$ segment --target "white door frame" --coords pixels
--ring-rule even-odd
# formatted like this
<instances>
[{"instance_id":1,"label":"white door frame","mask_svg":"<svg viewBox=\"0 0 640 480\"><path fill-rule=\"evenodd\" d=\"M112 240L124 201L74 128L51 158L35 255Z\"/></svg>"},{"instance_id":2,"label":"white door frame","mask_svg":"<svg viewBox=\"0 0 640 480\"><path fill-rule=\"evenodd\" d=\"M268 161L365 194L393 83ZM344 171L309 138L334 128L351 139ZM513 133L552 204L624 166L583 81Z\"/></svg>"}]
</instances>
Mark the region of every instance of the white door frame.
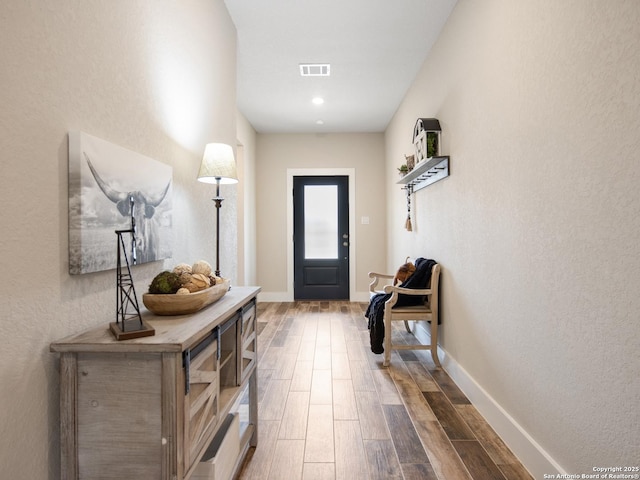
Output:
<instances>
[{"instance_id":1,"label":"white door frame","mask_svg":"<svg viewBox=\"0 0 640 480\"><path fill-rule=\"evenodd\" d=\"M349 296L352 301L356 298L355 291L355 275L356 271L355 250L356 241L355 234L355 168L293 168L287 170L287 190L288 194L287 209L287 284L286 301L294 301L294 256L293 233L293 176L347 176L349 189Z\"/></svg>"}]
</instances>

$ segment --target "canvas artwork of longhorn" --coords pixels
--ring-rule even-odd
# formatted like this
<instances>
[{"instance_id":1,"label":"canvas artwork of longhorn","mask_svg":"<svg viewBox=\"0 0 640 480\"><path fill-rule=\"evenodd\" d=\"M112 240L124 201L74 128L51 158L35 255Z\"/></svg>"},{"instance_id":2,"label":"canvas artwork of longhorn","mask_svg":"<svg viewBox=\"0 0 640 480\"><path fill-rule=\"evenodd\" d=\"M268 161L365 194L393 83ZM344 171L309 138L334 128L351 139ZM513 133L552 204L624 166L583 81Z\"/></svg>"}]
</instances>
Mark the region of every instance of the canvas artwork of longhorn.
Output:
<instances>
[{"instance_id":1,"label":"canvas artwork of longhorn","mask_svg":"<svg viewBox=\"0 0 640 480\"><path fill-rule=\"evenodd\" d=\"M171 257L172 195L172 167L114 144L81 132L69 132L69 272L74 275L116 268L116 230L128 229L135 223L135 235L132 239L132 256L138 264Z\"/></svg>"}]
</instances>

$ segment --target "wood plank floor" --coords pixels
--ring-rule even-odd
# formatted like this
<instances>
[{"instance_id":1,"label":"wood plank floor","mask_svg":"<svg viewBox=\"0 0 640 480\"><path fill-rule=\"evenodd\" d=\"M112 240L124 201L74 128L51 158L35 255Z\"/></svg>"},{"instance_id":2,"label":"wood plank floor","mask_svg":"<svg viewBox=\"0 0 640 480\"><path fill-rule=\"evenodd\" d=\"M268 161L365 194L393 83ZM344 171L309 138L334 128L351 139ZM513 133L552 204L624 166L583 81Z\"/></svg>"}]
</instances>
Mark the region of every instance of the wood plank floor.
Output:
<instances>
[{"instance_id":1,"label":"wood plank floor","mask_svg":"<svg viewBox=\"0 0 640 480\"><path fill-rule=\"evenodd\" d=\"M250 451L239 476L243 480L490 480L532 480L530 475L444 371L435 367L428 351L393 351L390 368L382 368L382 355L371 354L366 320L363 315L367 304L351 302L310 302L262 303L258 304L259 352L258 375L259 393L259 436L257 449ZM413 338L398 321L400 328L393 328L398 341L414 342Z\"/></svg>"}]
</instances>

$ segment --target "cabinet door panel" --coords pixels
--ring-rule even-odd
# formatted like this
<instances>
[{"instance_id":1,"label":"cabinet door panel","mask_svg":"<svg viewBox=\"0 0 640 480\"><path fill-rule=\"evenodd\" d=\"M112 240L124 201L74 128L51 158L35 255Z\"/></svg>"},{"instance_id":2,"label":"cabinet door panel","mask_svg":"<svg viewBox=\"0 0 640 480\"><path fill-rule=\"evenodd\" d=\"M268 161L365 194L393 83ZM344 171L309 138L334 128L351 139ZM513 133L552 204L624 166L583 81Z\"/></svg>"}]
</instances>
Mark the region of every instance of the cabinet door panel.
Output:
<instances>
[{"instance_id":1,"label":"cabinet door panel","mask_svg":"<svg viewBox=\"0 0 640 480\"><path fill-rule=\"evenodd\" d=\"M78 479L102 480L130 478L141 479L161 479L162 454L161 377L161 360L158 354L122 354L82 353L78 355L77 398L77 423Z\"/></svg>"},{"instance_id":2,"label":"cabinet door panel","mask_svg":"<svg viewBox=\"0 0 640 480\"><path fill-rule=\"evenodd\" d=\"M185 459L185 464L188 469L196 459L197 455L205 446L208 434L217 421L218 413L219 385L219 378L217 354L218 343L215 339L211 344L197 354L194 358L190 358L188 366L188 392L185 396L185 433L184 437L187 444L184 451Z\"/></svg>"},{"instance_id":3,"label":"cabinet door panel","mask_svg":"<svg viewBox=\"0 0 640 480\"><path fill-rule=\"evenodd\" d=\"M241 381L244 381L255 367L257 359L257 343L256 320L256 310L255 303L253 302L244 308L242 312L241 362Z\"/></svg>"}]
</instances>

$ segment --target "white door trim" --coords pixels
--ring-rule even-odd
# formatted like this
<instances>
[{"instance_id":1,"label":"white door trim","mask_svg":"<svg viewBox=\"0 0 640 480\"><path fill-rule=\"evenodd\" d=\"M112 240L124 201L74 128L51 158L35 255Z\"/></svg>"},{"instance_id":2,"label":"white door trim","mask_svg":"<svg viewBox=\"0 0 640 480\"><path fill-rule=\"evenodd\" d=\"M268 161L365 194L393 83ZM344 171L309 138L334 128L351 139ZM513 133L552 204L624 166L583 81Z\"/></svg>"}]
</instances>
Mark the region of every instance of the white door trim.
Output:
<instances>
[{"instance_id":1,"label":"white door trim","mask_svg":"<svg viewBox=\"0 0 640 480\"><path fill-rule=\"evenodd\" d=\"M287 209L287 282L286 301L294 301L294 261L293 238L293 176L347 176L349 189L349 296L351 300L356 299L355 290L355 275L356 267L354 247L356 243L355 232L355 168L295 168L291 169L287 169L287 190L288 194Z\"/></svg>"}]
</instances>

